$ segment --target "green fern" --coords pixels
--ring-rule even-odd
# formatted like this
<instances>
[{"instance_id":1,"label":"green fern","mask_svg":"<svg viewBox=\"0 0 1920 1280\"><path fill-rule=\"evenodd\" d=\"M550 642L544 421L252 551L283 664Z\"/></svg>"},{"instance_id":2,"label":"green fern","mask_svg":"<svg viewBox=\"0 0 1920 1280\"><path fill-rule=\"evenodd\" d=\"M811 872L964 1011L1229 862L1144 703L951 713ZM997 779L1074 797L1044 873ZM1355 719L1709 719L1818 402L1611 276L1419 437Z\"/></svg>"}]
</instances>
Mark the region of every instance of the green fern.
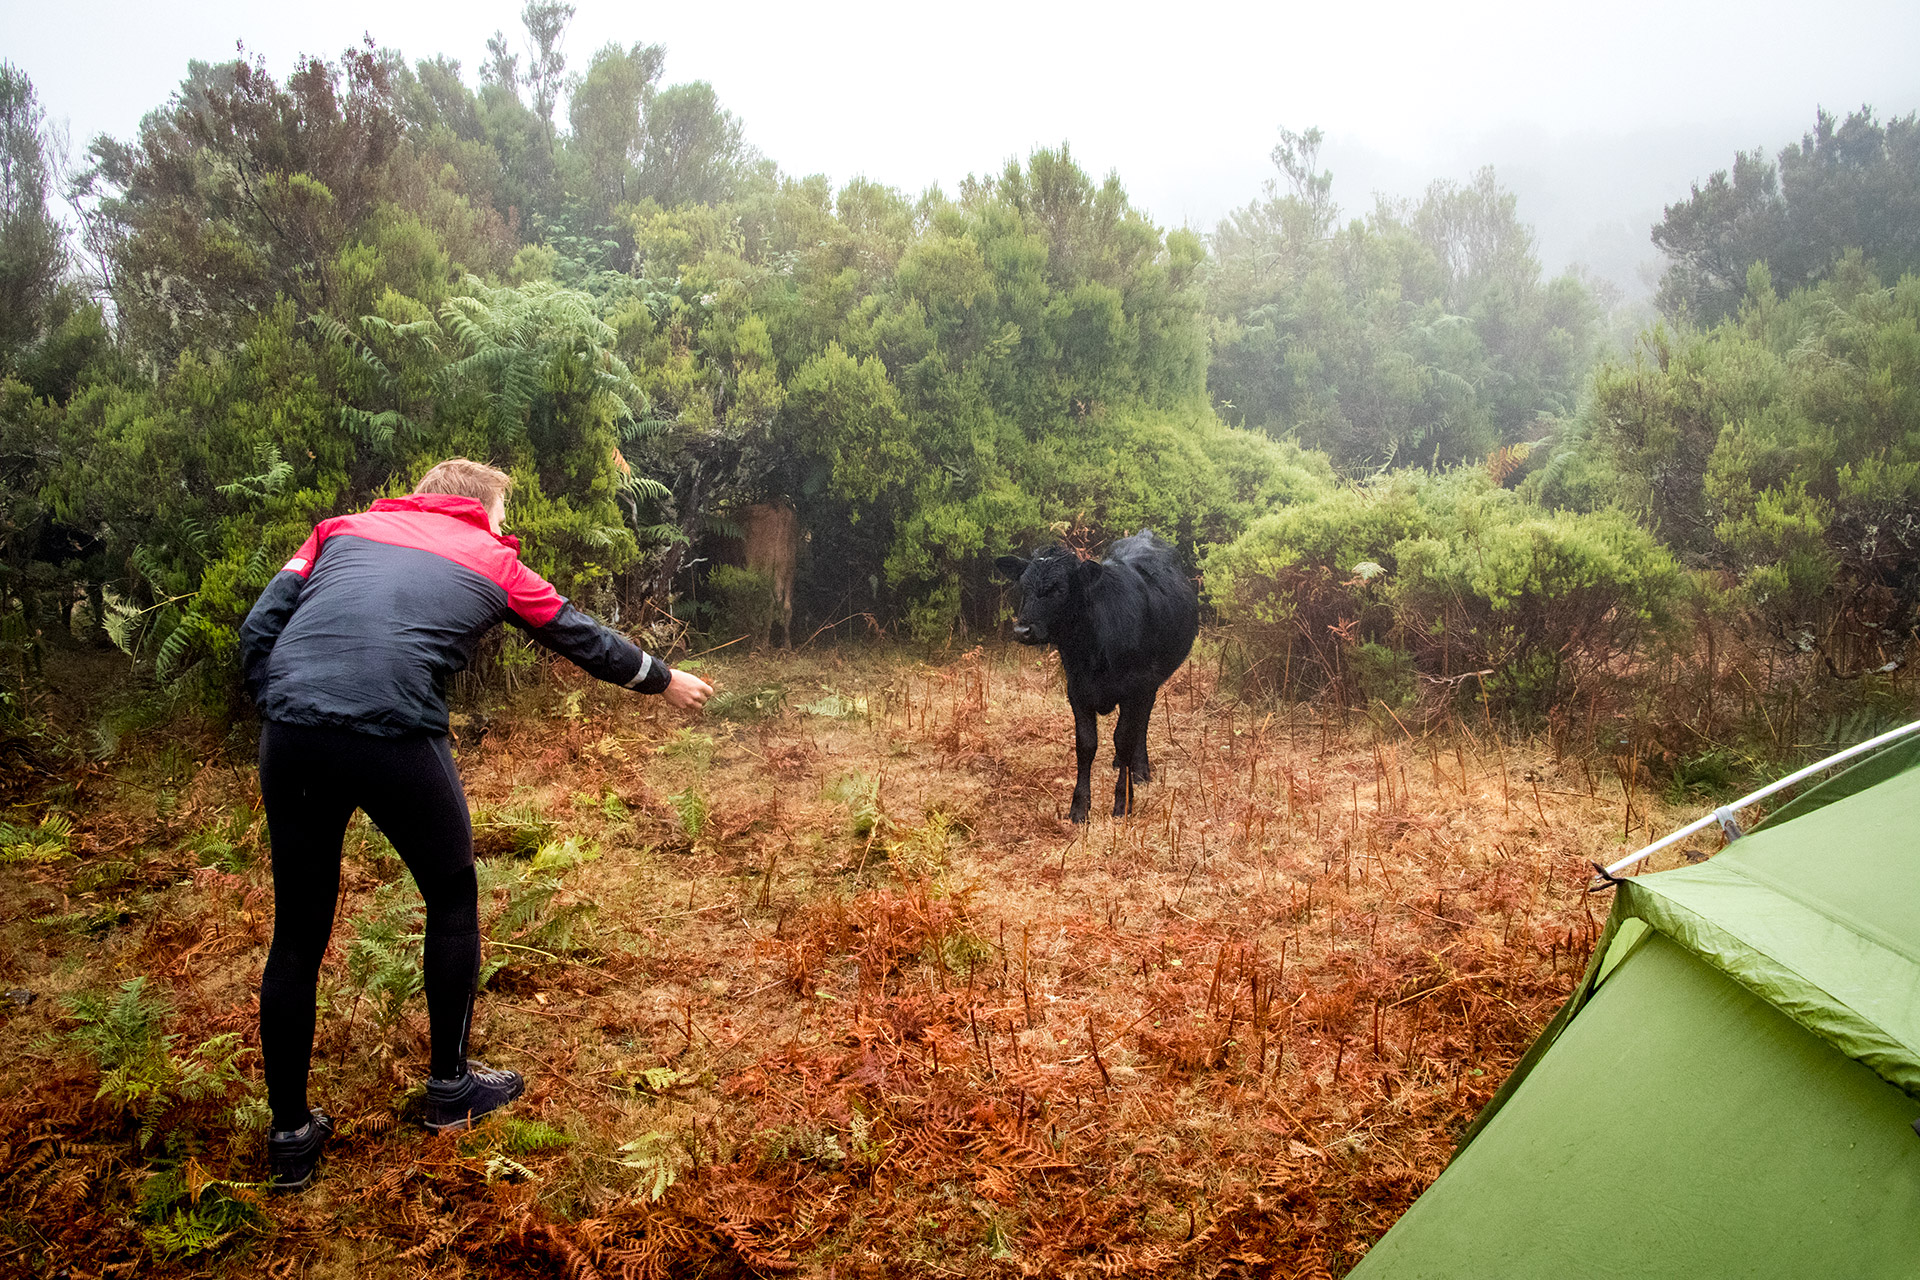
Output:
<instances>
[{"instance_id":1,"label":"green fern","mask_svg":"<svg viewBox=\"0 0 1920 1280\"><path fill-rule=\"evenodd\" d=\"M411 436L417 430L410 419L397 411L389 410L374 413L347 406L341 406L340 419L342 428L366 441L376 452L385 453L391 451L396 439L402 435Z\"/></svg>"},{"instance_id":2,"label":"green fern","mask_svg":"<svg viewBox=\"0 0 1920 1280\"><path fill-rule=\"evenodd\" d=\"M155 677L165 683L179 674L185 665L198 631L199 615L195 609L168 630L155 655L154 669Z\"/></svg>"},{"instance_id":3,"label":"green fern","mask_svg":"<svg viewBox=\"0 0 1920 1280\"><path fill-rule=\"evenodd\" d=\"M569 1135L543 1122L524 1120L504 1115L493 1127L493 1138L496 1149L510 1156L525 1157L561 1149L572 1144L573 1140Z\"/></svg>"},{"instance_id":4,"label":"green fern","mask_svg":"<svg viewBox=\"0 0 1920 1280\"><path fill-rule=\"evenodd\" d=\"M347 948L348 979L355 993L355 1011L363 998L372 1006L378 1028L388 1030L403 1016L407 1002L422 991L424 982L420 948L423 906L412 888L391 882L377 888L370 908L354 921L354 938Z\"/></svg>"},{"instance_id":5,"label":"green fern","mask_svg":"<svg viewBox=\"0 0 1920 1280\"><path fill-rule=\"evenodd\" d=\"M256 587L263 586L269 581L274 568L274 557L269 543L261 542L249 556L244 573L247 583Z\"/></svg>"},{"instance_id":6,"label":"green fern","mask_svg":"<svg viewBox=\"0 0 1920 1280\"><path fill-rule=\"evenodd\" d=\"M589 545L602 550L610 549L618 545L626 536L626 530L620 526L598 525L588 525L581 530L580 537Z\"/></svg>"},{"instance_id":7,"label":"green fern","mask_svg":"<svg viewBox=\"0 0 1920 1280\"><path fill-rule=\"evenodd\" d=\"M114 645L130 657L135 656L146 621L145 613L129 605L119 597L110 595L106 599L106 613L102 620L102 625Z\"/></svg>"},{"instance_id":8,"label":"green fern","mask_svg":"<svg viewBox=\"0 0 1920 1280\"><path fill-rule=\"evenodd\" d=\"M349 358L367 374L376 386L382 389L390 389L396 380L391 370L373 351L370 347L342 322L322 312L309 317L309 321L323 337L346 349ZM374 317L367 317L362 320L363 324Z\"/></svg>"},{"instance_id":9,"label":"green fern","mask_svg":"<svg viewBox=\"0 0 1920 1280\"><path fill-rule=\"evenodd\" d=\"M630 369L612 350L619 336L599 315L592 296L542 281L518 288L491 288L473 276L466 279L464 293L449 299L440 310L440 327L466 354L445 366L441 380L453 387L476 385L483 388L498 416L498 425L511 434L524 430L528 413L542 389L542 371L558 352L581 361L598 409L605 411L625 438L640 432L633 425L650 409L650 399Z\"/></svg>"},{"instance_id":10,"label":"green fern","mask_svg":"<svg viewBox=\"0 0 1920 1280\"><path fill-rule=\"evenodd\" d=\"M489 940L511 950L537 953L550 957L562 956L581 949L576 932L597 909L595 904L587 900L559 901L562 885L558 881L541 878L530 880L518 891L512 894L488 930Z\"/></svg>"},{"instance_id":11,"label":"green fern","mask_svg":"<svg viewBox=\"0 0 1920 1280\"><path fill-rule=\"evenodd\" d=\"M485 936L491 952L483 963L480 982L483 987L501 970L516 959L552 962L576 955L588 947L583 934L598 906L588 899L563 899L563 873L601 856L592 843L570 836L563 840L547 842L509 883L506 903L488 923Z\"/></svg>"},{"instance_id":12,"label":"green fern","mask_svg":"<svg viewBox=\"0 0 1920 1280\"><path fill-rule=\"evenodd\" d=\"M239 478L228 484L216 486L218 492L224 497L262 501L280 492L293 475L293 468L283 457L277 445L264 441L255 448L256 458L262 469L258 474ZM205 534L196 524L193 531L197 534L196 549L204 549Z\"/></svg>"},{"instance_id":13,"label":"green fern","mask_svg":"<svg viewBox=\"0 0 1920 1280\"><path fill-rule=\"evenodd\" d=\"M435 340L440 331L438 325L430 318L403 324L395 324L375 314L361 317L361 327L372 333L378 333L390 338L411 341L430 350L438 350Z\"/></svg>"},{"instance_id":14,"label":"green fern","mask_svg":"<svg viewBox=\"0 0 1920 1280\"><path fill-rule=\"evenodd\" d=\"M352 347L360 341L349 328L335 317L322 313L317 313L308 317L308 322L326 339L340 345Z\"/></svg>"},{"instance_id":15,"label":"green fern","mask_svg":"<svg viewBox=\"0 0 1920 1280\"><path fill-rule=\"evenodd\" d=\"M184 550L193 561L204 561L207 557L209 538L206 528L196 519L190 516L182 519L178 528L179 536ZM278 449L271 445L265 445L264 449L272 451L272 455L275 460L279 459Z\"/></svg>"},{"instance_id":16,"label":"green fern","mask_svg":"<svg viewBox=\"0 0 1920 1280\"><path fill-rule=\"evenodd\" d=\"M697 839L705 829L709 815L709 805L707 799L693 785L667 798L678 814L683 832L690 839Z\"/></svg>"},{"instance_id":17,"label":"green fern","mask_svg":"<svg viewBox=\"0 0 1920 1280\"><path fill-rule=\"evenodd\" d=\"M68 1011L81 1025L71 1039L92 1053L103 1072L149 1056L154 1050L158 1031L169 1012L164 1002L147 994L144 975L121 983L118 996L110 1002L98 993L80 993L67 1001Z\"/></svg>"},{"instance_id":18,"label":"green fern","mask_svg":"<svg viewBox=\"0 0 1920 1280\"><path fill-rule=\"evenodd\" d=\"M220 1179L191 1186L182 1170L176 1167L165 1169L146 1179L140 1190L138 1215L144 1240L161 1261L191 1258L211 1253L238 1236L263 1231L269 1222L253 1197L250 1185Z\"/></svg>"},{"instance_id":19,"label":"green fern","mask_svg":"<svg viewBox=\"0 0 1920 1280\"><path fill-rule=\"evenodd\" d=\"M537 851L528 867L530 874L559 873L598 859L601 855L598 848L577 836L569 836L562 840L548 842Z\"/></svg>"},{"instance_id":20,"label":"green fern","mask_svg":"<svg viewBox=\"0 0 1920 1280\"><path fill-rule=\"evenodd\" d=\"M697 768L705 769L709 763L717 744L713 736L682 727L655 748L655 753L672 758L682 758L690 760Z\"/></svg>"},{"instance_id":21,"label":"green fern","mask_svg":"<svg viewBox=\"0 0 1920 1280\"><path fill-rule=\"evenodd\" d=\"M169 594L177 594L171 590L173 575L157 558L152 548L143 544L134 548L129 557L131 563L142 579L155 588Z\"/></svg>"},{"instance_id":22,"label":"green fern","mask_svg":"<svg viewBox=\"0 0 1920 1280\"><path fill-rule=\"evenodd\" d=\"M485 812L473 818L474 831L496 838L504 835L515 855L531 855L550 843L558 825L534 809L531 805L523 803Z\"/></svg>"},{"instance_id":23,"label":"green fern","mask_svg":"<svg viewBox=\"0 0 1920 1280\"><path fill-rule=\"evenodd\" d=\"M161 1033L170 1011L163 1001L148 994L144 976L123 983L114 999L86 992L67 1001L69 1012L79 1024L71 1039L91 1053L102 1075L96 1098L136 1122L136 1138L139 1149L176 1147L188 1123L181 1112L213 1105L223 1108L247 1086L237 1061L248 1051L239 1032L221 1033L204 1040L182 1055L174 1051L179 1035Z\"/></svg>"},{"instance_id":24,"label":"green fern","mask_svg":"<svg viewBox=\"0 0 1920 1280\"><path fill-rule=\"evenodd\" d=\"M71 821L62 815L49 814L35 827L17 827L0 821L0 863L48 863L67 856L70 851Z\"/></svg>"}]
</instances>

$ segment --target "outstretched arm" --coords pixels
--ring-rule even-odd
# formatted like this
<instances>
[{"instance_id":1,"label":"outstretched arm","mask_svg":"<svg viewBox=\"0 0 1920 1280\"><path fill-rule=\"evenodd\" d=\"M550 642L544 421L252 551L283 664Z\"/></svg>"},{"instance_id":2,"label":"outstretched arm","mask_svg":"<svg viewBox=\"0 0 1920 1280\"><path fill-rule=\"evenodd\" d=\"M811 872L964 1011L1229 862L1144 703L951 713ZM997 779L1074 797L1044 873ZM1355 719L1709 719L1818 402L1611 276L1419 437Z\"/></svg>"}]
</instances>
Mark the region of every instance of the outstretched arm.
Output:
<instances>
[{"instance_id":1,"label":"outstretched arm","mask_svg":"<svg viewBox=\"0 0 1920 1280\"><path fill-rule=\"evenodd\" d=\"M549 620L536 626L522 617L514 619L539 643L575 663L595 678L650 694L665 693L671 684L672 669L664 662L642 650L629 639L564 601Z\"/></svg>"},{"instance_id":2,"label":"outstretched arm","mask_svg":"<svg viewBox=\"0 0 1920 1280\"><path fill-rule=\"evenodd\" d=\"M652 694L664 694L671 705L695 710L704 704L712 688L691 674L676 671L623 636L567 603L540 576L521 566L521 576L510 589L514 618L535 640L570 660L598 679Z\"/></svg>"}]
</instances>

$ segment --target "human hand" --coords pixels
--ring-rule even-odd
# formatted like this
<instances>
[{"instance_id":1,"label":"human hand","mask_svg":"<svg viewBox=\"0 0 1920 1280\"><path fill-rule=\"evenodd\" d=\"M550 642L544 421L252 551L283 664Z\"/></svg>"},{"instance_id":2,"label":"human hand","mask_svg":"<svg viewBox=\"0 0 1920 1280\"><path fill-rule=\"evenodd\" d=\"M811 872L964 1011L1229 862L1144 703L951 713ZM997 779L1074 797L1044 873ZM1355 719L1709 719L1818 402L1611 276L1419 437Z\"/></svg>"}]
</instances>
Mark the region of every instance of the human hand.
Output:
<instances>
[{"instance_id":1,"label":"human hand","mask_svg":"<svg viewBox=\"0 0 1920 1280\"><path fill-rule=\"evenodd\" d=\"M689 673L676 669L671 672L670 682L662 695L670 705L680 709L699 710L713 693L713 689L707 682Z\"/></svg>"}]
</instances>

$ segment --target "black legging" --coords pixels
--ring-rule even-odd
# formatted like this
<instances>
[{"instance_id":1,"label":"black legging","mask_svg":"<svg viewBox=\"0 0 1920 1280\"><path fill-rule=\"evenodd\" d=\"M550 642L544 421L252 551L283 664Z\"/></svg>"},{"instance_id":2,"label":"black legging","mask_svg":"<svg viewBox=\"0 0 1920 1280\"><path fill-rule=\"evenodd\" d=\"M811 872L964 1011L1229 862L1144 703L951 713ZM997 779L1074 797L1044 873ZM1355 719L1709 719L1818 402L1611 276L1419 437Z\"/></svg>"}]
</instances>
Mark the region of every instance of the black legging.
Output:
<instances>
[{"instance_id":1,"label":"black legging","mask_svg":"<svg viewBox=\"0 0 1920 1280\"><path fill-rule=\"evenodd\" d=\"M260 781L271 838L275 902L274 936L260 987L260 1029L264 1071L275 1129L296 1129L309 1119L306 1090L315 1024L317 975L329 940L338 893L342 840L353 810L364 809L409 868L425 903L424 989L430 1017L432 1074L446 1079L460 1073L465 1054L480 953L470 815L446 737L423 735L387 738L352 731L267 722L260 744Z\"/></svg>"}]
</instances>

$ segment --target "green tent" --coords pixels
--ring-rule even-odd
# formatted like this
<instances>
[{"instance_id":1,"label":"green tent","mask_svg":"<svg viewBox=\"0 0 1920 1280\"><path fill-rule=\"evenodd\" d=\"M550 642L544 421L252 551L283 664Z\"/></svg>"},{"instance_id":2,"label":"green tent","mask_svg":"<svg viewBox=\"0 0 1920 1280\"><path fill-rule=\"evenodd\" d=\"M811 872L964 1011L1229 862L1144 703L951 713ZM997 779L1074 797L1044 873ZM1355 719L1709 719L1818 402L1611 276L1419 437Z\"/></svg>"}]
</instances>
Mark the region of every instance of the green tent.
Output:
<instances>
[{"instance_id":1,"label":"green tent","mask_svg":"<svg viewBox=\"0 0 1920 1280\"><path fill-rule=\"evenodd\" d=\"M1350 1274L1357 1280L1440 1277L1920 1277L1920 898L1920 739L1907 739L1814 788L1706 863L1618 882L1613 911L1583 982L1473 1126L1448 1168Z\"/></svg>"}]
</instances>

